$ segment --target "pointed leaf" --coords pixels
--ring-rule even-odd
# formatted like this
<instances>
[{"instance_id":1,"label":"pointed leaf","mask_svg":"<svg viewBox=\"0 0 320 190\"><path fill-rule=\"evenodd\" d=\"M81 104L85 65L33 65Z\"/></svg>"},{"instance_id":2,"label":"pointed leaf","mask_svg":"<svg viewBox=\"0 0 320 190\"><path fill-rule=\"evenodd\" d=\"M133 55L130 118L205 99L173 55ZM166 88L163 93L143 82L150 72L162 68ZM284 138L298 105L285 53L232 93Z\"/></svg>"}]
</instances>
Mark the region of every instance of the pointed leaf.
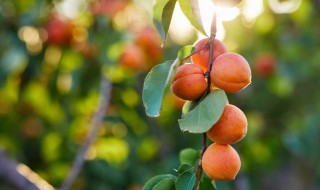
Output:
<instances>
[{"instance_id":1,"label":"pointed leaf","mask_svg":"<svg viewBox=\"0 0 320 190\"><path fill-rule=\"evenodd\" d=\"M176 0L157 0L153 8L153 20L154 24L159 32L162 39L163 43L165 43L168 32L170 25L174 9L176 2Z\"/></svg>"},{"instance_id":2,"label":"pointed leaf","mask_svg":"<svg viewBox=\"0 0 320 190\"><path fill-rule=\"evenodd\" d=\"M183 118L178 120L180 128L183 131L187 131L191 133L203 133L207 131L218 121L221 116L225 106L226 105L227 97L224 91L219 89L220 90L215 90L213 91L208 95L191 111L186 114Z\"/></svg>"},{"instance_id":3,"label":"pointed leaf","mask_svg":"<svg viewBox=\"0 0 320 190\"><path fill-rule=\"evenodd\" d=\"M200 13L199 7L198 0L179 0L179 3L182 10L184 14L187 18L193 27L200 32L205 35L207 35L204 29L201 18Z\"/></svg>"},{"instance_id":4,"label":"pointed leaf","mask_svg":"<svg viewBox=\"0 0 320 190\"><path fill-rule=\"evenodd\" d=\"M194 165L196 161L199 157L200 156L200 152L191 148L187 148L180 151L179 157L181 164L188 164L192 166Z\"/></svg>"},{"instance_id":5,"label":"pointed leaf","mask_svg":"<svg viewBox=\"0 0 320 190\"><path fill-rule=\"evenodd\" d=\"M194 167L188 164L181 164L183 165L179 165L181 166L175 171L180 175L187 171L192 173L193 171L194 173Z\"/></svg>"},{"instance_id":6,"label":"pointed leaf","mask_svg":"<svg viewBox=\"0 0 320 190\"><path fill-rule=\"evenodd\" d=\"M183 117L191 110L197 105L197 103L193 101L186 101L183 106L182 109L182 117Z\"/></svg>"},{"instance_id":7,"label":"pointed leaf","mask_svg":"<svg viewBox=\"0 0 320 190\"><path fill-rule=\"evenodd\" d=\"M162 107L162 101L163 97L166 92L172 81L172 77L176 70L177 66L179 62L176 58L176 61L167 61L164 63L157 65L150 71L146 77L144 82L143 91L142 95L143 103L146 109L146 114L151 117L156 117L160 115L161 105Z\"/></svg>"},{"instance_id":8,"label":"pointed leaf","mask_svg":"<svg viewBox=\"0 0 320 190\"><path fill-rule=\"evenodd\" d=\"M199 190L216 190L214 186L213 187L213 182L210 178L206 177L202 177L202 179L200 183Z\"/></svg>"},{"instance_id":9,"label":"pointed leaf","mask_svg":"<svg viewBox=\"0 0 320 190\"><path fill-rule=\"evenodd\" d=\"M176 190L192 190L195 185L196 179L196 175L192 172L187 171L185 172L179 176L176 182Z\"/></svg>"},{"instance_id":10,"label":"pointed leaf","mask_svg":"<svg viewBox=\"0 0 320 190\"><path fill-rule=\"evenodd\" d=\"M175 182L174 180L169 178L164 178L166 179L161 180L158 184L154 186L152 190L174 190Z\"/></svg>"},{"instance_id":11,"label":"pointed leaf","mask_svg":"<svg viewBox=\"0 0 320 190\"><path fill-rule=\"evenodd\" d=\"M177 177L171 174L162 174L164 175L159 175L152 178L148 181L146 183L143 187L142 190L153 190L153 188L163 180L165 179L169 179L175 181L176 181ZM161 183L165 184L168 182L163 182Z\"/></svg>"},{"instance_id":12,"label":"pointed leaf","mask_svg":"<svg viewBox=\"0 0 320 190\"><path fill-rule=\"evenodd\" d=\"M180 60L181 61L191 54L192 53L194 49L193 45L188 45L183 47L179 50L178 55L178 57Z\"/></svg>"}]
</instances>

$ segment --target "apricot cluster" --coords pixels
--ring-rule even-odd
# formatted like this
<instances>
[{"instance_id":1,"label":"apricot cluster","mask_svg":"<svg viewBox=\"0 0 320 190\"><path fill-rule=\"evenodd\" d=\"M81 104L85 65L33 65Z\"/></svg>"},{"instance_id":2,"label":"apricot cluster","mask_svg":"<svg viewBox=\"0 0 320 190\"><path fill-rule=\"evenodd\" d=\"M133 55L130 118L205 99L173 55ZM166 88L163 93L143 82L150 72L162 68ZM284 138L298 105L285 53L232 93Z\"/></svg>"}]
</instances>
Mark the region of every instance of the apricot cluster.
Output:
<instances>
[{"instance_id":1,"label":"apricot cluster","mask_svg":"<svg viewBox=\"0 0 320 190\"><path fill-rule=\"evenodd\" d=\"M186 100L196 100L200 98L206 90L205 86L213 87L222 89L227 92L233 93L238 92L251 83L251 70L249 65L245 58L244 58L239 54L231 52L227 52L225 45L220 41L216 39L213 42L213 50L212 55L213 62L211 70L208 67L210 61L209 54L210 56L209 39L207 38L199 41L194 44L195 52L191 57L192 63L185 64L179 67L174 77L171 87L174 94L180 98ZM205 78L205 72L210 71L211 85L204 85L204 81L208 82Z\"/></svg>"},{"instance_id":2,"label":"apricot cluster","mask_svg":"<svg viewBox=\"0 0 320 190\"><path fill-rule=\"evenodd\" d=\"M210 90L221 89L227 92L232 93L239 92L251 83L251 70L247 61L240 54L228 52L224 44L216 38L213 42L213 49L211 53L211 60L210 59L210 51L209 38L198 41L194 44L195 52L191 57L192 63L185 64L179 67L174 77L171 87L174 94L180 98L186 100L198 100L205 95L206 91ZM204 153L202 159L202 167L207 176L214 180L230 180L234 179L240 169L241 163L240 158L237 152L231 145L238 142L245 137L247 130L247 120L245 114L236 106L227 103L220 118L206 133L210 140L214 143L209 146ZM210 74L211 83L208 85L208 79L204 72ZM213 61L212 68L208 68L210 60Z\"/></svg>"}]
</instances>

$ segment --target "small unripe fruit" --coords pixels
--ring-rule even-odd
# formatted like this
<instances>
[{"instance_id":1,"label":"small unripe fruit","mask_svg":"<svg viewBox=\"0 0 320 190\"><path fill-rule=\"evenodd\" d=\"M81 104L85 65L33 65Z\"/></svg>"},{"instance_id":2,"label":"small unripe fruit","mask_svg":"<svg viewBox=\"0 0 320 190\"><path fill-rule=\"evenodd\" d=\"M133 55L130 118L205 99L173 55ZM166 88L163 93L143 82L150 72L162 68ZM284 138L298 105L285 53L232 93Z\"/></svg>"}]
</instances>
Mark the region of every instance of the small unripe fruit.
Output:
<instances>
[{"instance_id":1,"label":"small unripe fruit","mask_svg":"<svg viewBox=\"0 0 320 190\"><path fill-rule=\"evenodd\" d=\"M207 82L204 76L204 73L200 66L199 66L195 64L184 64L178 68L173 80L171 87L173 93L180 98L186 100L195 100L199 99L206 90L207 86Z\"/></svg>"},{"instance_id":2,"label":"small unripe fruit","mask_svg":"<svg viewBox=\"0 0 320 190\"><path fill-rule=\"evenodd\" d=\"M215 86L224 90L227 92L231 92L232 93L237 92L241 90L251 83L251 70L249 65L245 58L244 58L240 55L236 53L225 53L217 57L213 63L212 68L210 75L211 79Z\"/></svg>"},{"instance_id":3,"label":"small unripe fruit","mask_svg":"<svg viewBox=\"0 0 320 190\"><path fill-rule=\"evenodd\" d=\"M241 140L246 135L247 131L247 119L244 113L237 107L233 105L229 104L227 104L224 109L222 115L216 124L214 124L212 128L208 131L207 132L208 137L214 142L218 143L219 144L233 144Z\"/></svg>"},{"instance_id":4,"label":"small unripe fruit","mask_svg":"<svg viewBox=\"0 0 320 190\"><path fill-rule=\"evenodd\" d=\"M209 38L206 38L196 42L194 45L195 51L196 51L204 47L204 49L203 49L191 56L191 59L193 63L198 65L202 68L205 73L208 69L209 60L210 48L209 44L207 44L209 40ZM227 52L227 50L224 44L219 40L215 39L213 42L213 59L217 58L220 55Z\"/></svg>"},{"instance_id":5,"label":"small unripe fruit","mask_svg":"<svg viewBox=\"0 0 320 190\"><path fill-rule=\"evenodd\" d=\"M215 143L212 143L206 150L202 158L202 167L204 171L207 175L210 178L214 180L224 181L233 180L239 171L241 166L241 163L240 158L238 154L234 148L229 145L223 145Z\"/></svg>"}]
</instances>

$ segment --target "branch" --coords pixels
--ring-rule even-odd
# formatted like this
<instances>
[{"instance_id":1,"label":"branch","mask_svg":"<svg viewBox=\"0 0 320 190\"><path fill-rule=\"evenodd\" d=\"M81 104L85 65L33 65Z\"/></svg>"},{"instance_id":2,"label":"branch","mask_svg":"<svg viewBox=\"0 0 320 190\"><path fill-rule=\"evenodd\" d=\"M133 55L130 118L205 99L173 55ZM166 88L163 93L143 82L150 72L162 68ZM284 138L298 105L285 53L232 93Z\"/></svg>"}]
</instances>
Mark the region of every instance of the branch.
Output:
<instances>
[{"instance_id":1,"label":"branch","mask_svg":"<svg viewBox=\"0 0 320 190\"><path fill-rule=\"evenodd\" d=\"M88 150L95 139L101 126L102 121L104 117L106 110L107 105L108 107L110 97L111 89L111 82L105 78L102 78L101 83L101 87L100 100L99 107L97 111L94 115L90 125L91 130L88 135L86 140L80 150L73 163L73 165L68 176L62 185L59 190L65 190L69 189L80 172L85 160L85 157L88 151Z\"/></svg>"},{"instance_id":2,"label":"branch","mask_svg":"<svg viewBox=\"0 0 320 190\"><path fill-rule=\"evenodd\" d=\"M216 30L217 32L216 25L216 12L214 11L211 27L211 31L209 43L209 58L208 69L206 73L207 79L208 84L206 94L205 92L205 96L209 94L210 93L211 83L211 79L210 75L212 67L212 65L214 61L214 45L213 43L216 36ZM202 175L202 159L203 155L207 148L207 138L206 133L203 133L203 145L201 154L199 159L198 166L196 172L196 190L197 190L201 187L200 186Z\"/></svg>"},{"instance_id":3,"label":"branch","mask_svg":"<svg viewBox=\"0 0 320 190\"><path fill-rule=\"evenodd\" d=\"M55 189L44 180L24 164L18 164L9 159L5 151L6 150L0 149L0 181L2 181L9 185L11 187L16 190L36 190L45 189L52 190Z\"/></svg>"}]
</instances>

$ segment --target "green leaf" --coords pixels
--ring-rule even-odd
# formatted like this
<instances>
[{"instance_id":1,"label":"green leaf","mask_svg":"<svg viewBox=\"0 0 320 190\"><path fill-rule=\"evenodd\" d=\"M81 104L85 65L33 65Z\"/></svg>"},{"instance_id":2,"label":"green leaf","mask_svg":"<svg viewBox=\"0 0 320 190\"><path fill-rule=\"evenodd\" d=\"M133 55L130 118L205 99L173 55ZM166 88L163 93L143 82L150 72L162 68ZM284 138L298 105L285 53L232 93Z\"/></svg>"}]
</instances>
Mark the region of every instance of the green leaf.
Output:
<instances>
[{"instance_id":1,"label":"green leaf","mask_svg":"<svg viewBox=\"0 0 320 190\"><path fill-rule=\"evenodd\" d=\"M180 8L181 6L182 11L194 28L203 34L207 36L206 32L204 30L201 18L200 13L198 2L198 0L179 0Z\"/></svg>"},{"instance_id":2,"label":"green leaf","mask_svg":"<svg viewBox=\"0 0 320 190\"><path fill-rule=\"evenodd\" d=\"M152 190L174 190L175 182L173 179L169 178L164 178L166 179L163 179L158 183L154 186Z\"/></svg>"},{"instance_id":3,"label":"green leaf","mask_svg":"<svg viewBox=\"0 0 320 190\"><path fill-rule=\"evenodd\" d=\"M182 108L182 115L183 117L191 110L197 105L197 103L193 101L186 101Z\"/></svg>"},{"instance_id":4,"label":"green leaf","mask_svg":"<svg viewBox=\"0 0 320 190\"><path fill-rule=\"evenodd\" d=\"M214 186L213 185L212 180L209 178L204 176L203 178L202 176L202 179L200 183L199 190L216 190Z\"/></svg>"},{"instance_id":5,"label":"green leaf","mask_svg":"<svg viewBox=\"0 0 320 190\"><path fill-rule=\"evenodd\" d=\"M192 190L195 184L196 180L196 175L192 172L187 171L185 172L179 176L176 182L176 190Z\"/></svg>"},{"instance_id":6,"label":"green leaf","mask_svg":"<svg viewBox=\"0 0 320 190\"><path fill-rule=\"evenodd\" d=\"M163 43L165 43L168 32L170 25L174 9L176 2L176 0L157 0L154 6L153 7L153 20L154 24L159 32L162 39Z\"/></svg>"},{"instance_id":7,"label":"green leaf","mask_svg":"<svg viewBox=\"0 0 320 190\"><path fill-rule=\"evenodd\" d=\"M188 148L184 149L180 152L179 157L181 164L188 164L192 166L193 166L199 157L200 156L200 152L191 148Z\"/></svg>"},{"instance_id":8,"label":"green leaf","mask_svg":"<svg viewBox=\"0 0 320 190\"><path fill-rule=\"evenodd\" d=\"M188 45L183 47L179 50L178 55L178 57L180 61L181 61L191 54L194 50L194 49L193 45Z\"/></svg>"},{"instance_id":9,"label":"green leaf","mask_svg":"<svg viewBox=\"0 0 320 190\"><path fill-rule=\"evenodd\" d=\"M175 181L176 181L177 177L171 174L162 174L164 175L159 175L152 178L148 181L146 183L143 187L142 190L153 190L157 184L161 183L165 184L170 183L166 181L164 182L160 182L165 179L169 179Z\"/></svg>"},{"instance_id":10,"label":"green leaf","mask_svg":"<svg viewBox=\"0 0 320 190\"><path fill-rule=\"evenodd\" d=\"M181 164L183 165L179 165L181 166L175 171L180 175L185 172L187 171L192 172L194 172L194 170L193 166L192 166L188 164Z\"/></svg>"},{"instance_id":11,"label":"green leaf","mask_svg":"<svg viewBox=\"0 0 320 190\"><path fill-rule=\"evenodd\" d=\"M156 117L160 115L160 112L164 95L167 91L169 88L173 78L173 76L179 64L179 60L177 59L174 61L167 61L164 63L157 65L154 67L152 69L148 74L145 79L144 83L142 96L143 102L144 105L146 110L146 114L151 117Z\"/></svg>"},{"instance_id":12,"label":"green leaf","mask_svg":"<svg viewBox=\"0 0 320 190\"><path fill-rule=\"evenodd\" d=\"M180 128L183 131L187 131L191 133L203 133L207 131L218 121L222 114L225 106L226 105L227 97L224 91L219 89L220 90L215 90L213 91L207 96L191 111L186 114L183 118L178 120Z\"/></svg>"}]
</instances>

